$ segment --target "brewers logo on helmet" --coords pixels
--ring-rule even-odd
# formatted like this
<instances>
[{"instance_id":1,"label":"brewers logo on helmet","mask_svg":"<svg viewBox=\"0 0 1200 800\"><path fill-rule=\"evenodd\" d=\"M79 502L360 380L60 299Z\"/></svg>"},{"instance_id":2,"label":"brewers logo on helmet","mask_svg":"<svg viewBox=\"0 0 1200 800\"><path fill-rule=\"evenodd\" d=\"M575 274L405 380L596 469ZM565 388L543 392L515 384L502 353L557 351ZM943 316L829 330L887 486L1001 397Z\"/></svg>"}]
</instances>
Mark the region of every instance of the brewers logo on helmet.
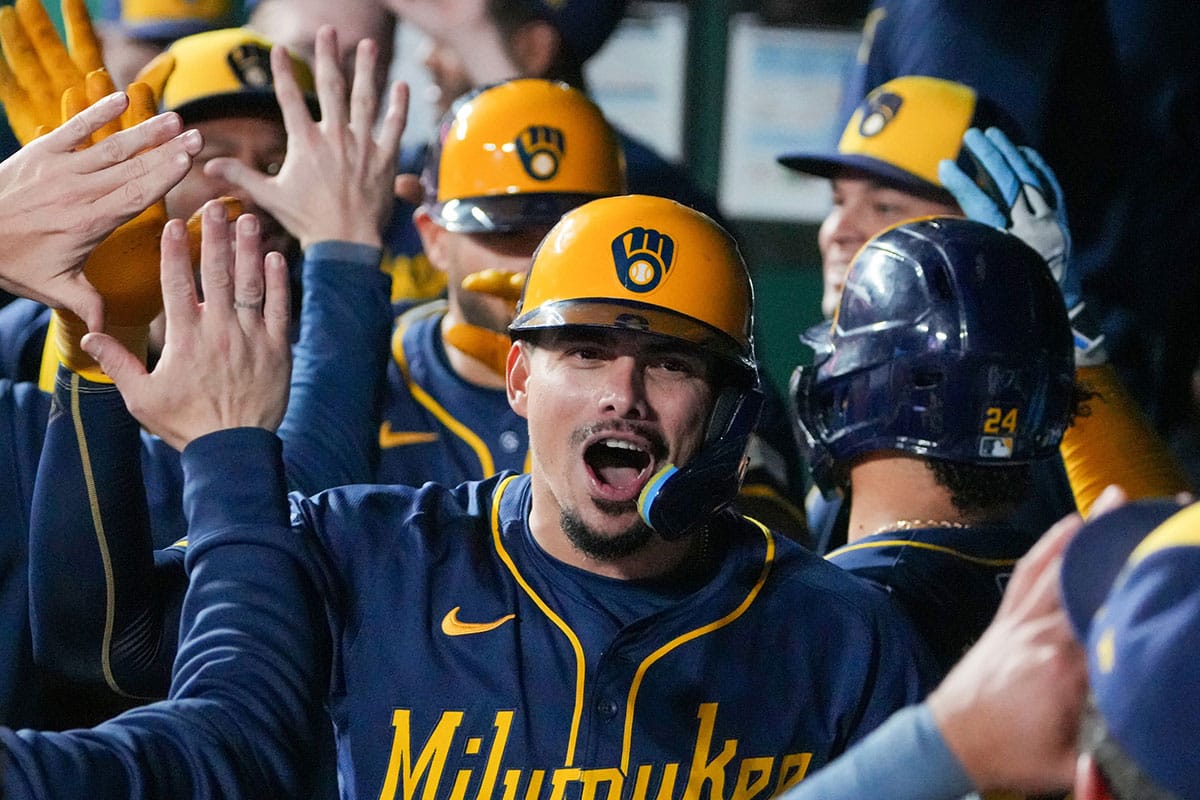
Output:
<instances>
[{"instance_id":1,"label":"brewers logo on helmet","mask_svg":"<svg viewBox=\"0 0 1200 800\"><path fill-rule=\"evenodd\" d=\"M834 321L810 330L803 338L815 351L814 365L799 367L793 377L792 393L799 424L811 449L814 479L827 491L835 488L837 468L866 453L891 449L937 459L985 465L1028 462L1054 454L1070 417L1073 398L1073 340L1061 296L1043 259L1016 236L964 218L934 217L893 226L866 243L854 258Z\"/></svg>"},{"instance_id":2,"label":"brewers logo on helmet","mask_svg":"<svg viewBox=\"0 0 1200 800\"><path fill-rule=\"evenodd\" d=\"M516 79L477 91L456 104L443 120L422 177L426 208L434 222L450 231L466 233L505 232L551 226L568 210L596 198L625 192L624 159L617 136L591 99L564 83L539 79Z\"/></svg>"}]
</instances>

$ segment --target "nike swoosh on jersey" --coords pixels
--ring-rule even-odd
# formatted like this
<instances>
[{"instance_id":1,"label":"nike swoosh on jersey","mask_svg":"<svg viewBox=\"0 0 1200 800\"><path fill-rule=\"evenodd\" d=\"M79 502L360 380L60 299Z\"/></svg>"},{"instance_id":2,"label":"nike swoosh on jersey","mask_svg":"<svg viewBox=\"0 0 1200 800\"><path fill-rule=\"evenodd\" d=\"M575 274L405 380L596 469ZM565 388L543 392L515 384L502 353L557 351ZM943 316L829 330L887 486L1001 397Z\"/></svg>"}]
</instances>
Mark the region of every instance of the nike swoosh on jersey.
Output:
<instances>
[{"instance_id":1,"label":"nike swoosh on jersey","mask_svg":"<svg viewBox=\"0 0 1200 800\"><path fill-rule=\"evenodd\" d=\"M495 630L509 621L515 619L515 614L508 614L493 621L476 623L468 622L463 622L458 619L458 613L462 608L456 606L449 611L442 620L441 629L447 636L459 636L483 633Z\"/></svg>"},{"instance_id":2,"label":"nike swoosh on jersey","mask_svg":"<svg viewBox=\"0 0 1200 800\"><path fill-rule=\"evenodd\" d=\"M389 421L384 421L381 426L379 439L381 448L390 448L408 445L428 443L436 441L439 437L436 432L420 431L392 431Z\"/></svg>"}]
</instances>

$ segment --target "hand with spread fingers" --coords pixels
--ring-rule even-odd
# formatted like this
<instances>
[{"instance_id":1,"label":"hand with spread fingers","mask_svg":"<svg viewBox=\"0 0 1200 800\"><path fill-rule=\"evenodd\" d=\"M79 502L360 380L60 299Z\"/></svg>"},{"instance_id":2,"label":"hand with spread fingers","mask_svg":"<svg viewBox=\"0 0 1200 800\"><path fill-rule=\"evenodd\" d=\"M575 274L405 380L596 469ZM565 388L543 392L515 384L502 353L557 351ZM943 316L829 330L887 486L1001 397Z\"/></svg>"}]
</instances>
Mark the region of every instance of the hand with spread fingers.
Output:
<instances>
[{"instance_id":1,"label":"hand with spread fingers","mask_svg":"<svg viewBox=\"0 0 1200 800\"><path fill-rule=\"evenodd\" d=\"M287 266L281 253L260 254L260 226L253 214L239 217L232 238L222 202L212 200L204 207L200 275L204 301L198 298L185 224L172 219L163 230L161 253L161 282L166 324L166 342L154 370L148 372L142 359L107 334L88 334L81 343L120 390L132 415L146 428L180 451L198 437L218 430L241 427L277 428L286 408L290 380L289 301Z\"/></svg>"},{"instance_id":2,"label":"hand with spread fingers","mask_svg":"<svg viewBox=\"0 0 1200 800\"><path fill-rule=\"evenodd\" d=\"M85 276L83 266L97 245L157 201L186 174L202 143L196 131L183 132L179 116L171 113L151 117L144 97L133 103L121 92L101 97L52 132L28 144L0 165L0 230L4 231L0 259L0 285L11 292L69 311L90 329L99 329L104 319L101 296L88 278L96 277L94 266ZM99 131L114 124L121 130L104 140L104 146L86 146ZM107 275L99 285L108 290Z\"/></svg>"},{"instance_id":3,"label":"hand with spread fingers","mask_svg":"<svg viewBox=\"0 0 1200 800\"><path fill-rule=\"evenodd\" d=\"M277 175L269 176L256 172L233 158L216 158L204 165L206 174L219 177L244 190L256 203L275 217L306 248L319 241L345 241L380 247L393 202L396 156L407 116L408 86L397 83L390 92L386 113L376 135L375 128L379 94L374 79L378 48L370 39L358 43L353 80L349 93L338 62L338 44L335 29L326 25L317 34L315 76L322 121L314 122L297 83L286 50L277 46L270 54L276 92L288 137L287 155Z\"/></svg>"},{"instance_id":4,"label":"hand with spread fingers","mask_svg":"<svg viewBox=\"0 0 1200 800\"><path fill-rule=\"evenodd\" d=\"M1080 366L1093 366L1108 361L1104 337L1083 299L1079 273L1071 259L1071 238L1063 192L1055 173L1036 150L1025 146L1017 147L999 128L990 128L985 132L972 128L963 135L964 152L973 160L980 174L973 180L956 162L945 160L939 166L939 177L945 187L952 193L967 216L1018 236L1045 259L1062 293L1071 321L1076 347L1076 363Z\"/></svg>"},{"instance_id":5,"label":"hand with spread fingers","mask_svg":"<svg viewBox=\"0 0 1200 800\"><path fill-rule=\"evenodd\" d=\"M58 126L61 120L60 100L67 90L82 86L88 74L103 69L100 46L92 26L84 0L62 0L62 11L68 42L64 45L40 0L18 0L13 6L0 8L0 45L4 49L0 61L0 98L17 139L22 144L27 144L39 135Z\"/></svg>"}]
</instances>

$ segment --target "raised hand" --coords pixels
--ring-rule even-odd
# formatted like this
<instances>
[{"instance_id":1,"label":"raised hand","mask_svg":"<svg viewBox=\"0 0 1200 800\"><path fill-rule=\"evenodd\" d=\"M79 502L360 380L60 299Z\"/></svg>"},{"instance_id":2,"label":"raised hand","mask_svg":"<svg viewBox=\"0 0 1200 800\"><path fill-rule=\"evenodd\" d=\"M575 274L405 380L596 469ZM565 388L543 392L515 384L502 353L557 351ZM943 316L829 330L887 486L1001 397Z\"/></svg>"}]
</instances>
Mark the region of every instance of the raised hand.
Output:
<instances>
[{"instance_id":1,"label":"raised hand","mask_svg":"<svg viewBox=\"0 0 1200 800\"><path fill-rule=\"evenodd\" d=\"M1053 171L1035 149L1015 146L1001 130L992 127L985 132L970 128L963 136L964 150L980 173L974 180L956 162L945 160L939 164L939 178L967 216L1018 236L1045 259L1061 291L1070 317L1075 338L1077 366L1087 366L1105 362L1107 358L1102 335L1083 302L1079 276L1071 261L1071 238L1062 189Z\"/></svg>"},{"instance_id":2,"label":"raised hand","mask_svg":"<svg viewBox=\"0 0 1200 800\"><path fill-rule=\"evenodd\" d=\"M378 136L374 132L379 97L374 79L378 48L370 39L358 43L353 81L349 94L338 63L338 44L334 28L325 25L317 34L315 76L322 120L314 122L294 76L291 62L285 50L276 46L271 55L276 92L288 137L288 153L277 176L265 176L234 159L218 158L205 165L205 172L242 188L257 204L272 214L305 247L319 241L339 240L381 246L383 228L388 222L394 197L396 155L407 116L408 90L404 83L393 86Z\"/></svg>"},{"instance_id":3,"label":"raised hand","mask_svg":"<svg viewBox=\"0 0 1200 800\"><path fill-rule=\"evenodd\" d=\"M39 135L58 126L61 120L60 99L68 89L80 87L89 73L103 69L100 46L92 27L84 0L62 0L62 10L68 43L64 45L40 0L19 0L12 6L0 8L0 41L4 55L0 59L0 98L19 143L27 144Z\"/></svg>"},{"instance_id":4,"label":"raised hand","mask_svg":"<svg viewBox=\"0 0 1200 800\"><path fill-rule=\"evenodd\" d=\"M4 231L0 251L0 285L14 293L72 312L94 331L102 326L104 318L101 297L83 273L84 263L99 243L158 200L185 175L203 143L195 130L183 133L180 118L173 112L147 118L144 97L133 105L142 109L134 111L126 94L114 93L101 97L50 133L32 142L0 164L0 231ZM87 147L97 133L114 123L121 130L105 139L103 146Z\"/></svg>"},{"instance_id":5,"label":"raised hand","mask_svg":"<svg viewBox=\"0 0 1200 800\"><path fill-rule=\"evenodd\" d=\"M105 334L88 334L81 344L119 388L131 413L147 429L180 451L196 438L221 429L241 427L277 428L286 408L290 375L289 308L287 264L280 253L260 254L260 228L254 215L244 215L236 221L236 236L232 239L223 203L211 200L204 208L200 274L204 301L197 296L186 227L180 219L168 222L162 237L161 281L166 322L165 346L153 371L147 372L144 362L115 339Z\"/></svg>"}]
</instances>

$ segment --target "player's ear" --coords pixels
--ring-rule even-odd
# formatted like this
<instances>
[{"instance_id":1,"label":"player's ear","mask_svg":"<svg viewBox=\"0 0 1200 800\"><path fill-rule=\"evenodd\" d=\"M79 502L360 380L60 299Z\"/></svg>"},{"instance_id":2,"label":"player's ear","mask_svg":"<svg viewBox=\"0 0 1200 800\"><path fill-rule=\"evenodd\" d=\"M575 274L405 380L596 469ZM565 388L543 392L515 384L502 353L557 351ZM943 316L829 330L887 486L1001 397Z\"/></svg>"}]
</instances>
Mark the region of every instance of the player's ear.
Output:
<instances>
[{"instance_id":1,"label":"player's ear","mask_svg":"<svg viewBox=\"0 0 1200 800\"><path fill-rule=\"evenodd\" d=\"M419 206L413 213L414 225L422 242L422 247L432 266L439 271L445 272L446 256L445 250L447 239L445 229L438 225L423 206Z\"/></svg>"},{"instance_id":2,"label":"player's ear","mask_svg":"<svg viewBox=\"0 0 1200 800\"><path fill-rule=\"evenodd\" d=\"M1095 761L1090 753L1081 753L1077 760L1074 791L1073 795L1076 800L1113 800L1112 795Z\"/></svg>"},{"instance_id":3,"label":"player's ear","mask_svg":"<svg viewBox=\"0 0 1200 800\"><path fill-rule=\"evenodd\" d=\"M512 36L509 43L509 53L522 75L536 77L545 76L557 59L562 45L561 37L557 29L546 20L534 20L520 26Z\"/></svg>"},{"instance_id":4,"label":"player's ear","mask_svg":"<svg viewBox=\"0 0 1200 800\"><path fill-rule=\"evenodd\" d=\"M509 351L506 366L506 385L507 397L511 408L521 417L527 418L527 406L528 402L527 387L529 376L529 365L532 346L523 341L515 341Z\"/></svg>"}]
</instances>

